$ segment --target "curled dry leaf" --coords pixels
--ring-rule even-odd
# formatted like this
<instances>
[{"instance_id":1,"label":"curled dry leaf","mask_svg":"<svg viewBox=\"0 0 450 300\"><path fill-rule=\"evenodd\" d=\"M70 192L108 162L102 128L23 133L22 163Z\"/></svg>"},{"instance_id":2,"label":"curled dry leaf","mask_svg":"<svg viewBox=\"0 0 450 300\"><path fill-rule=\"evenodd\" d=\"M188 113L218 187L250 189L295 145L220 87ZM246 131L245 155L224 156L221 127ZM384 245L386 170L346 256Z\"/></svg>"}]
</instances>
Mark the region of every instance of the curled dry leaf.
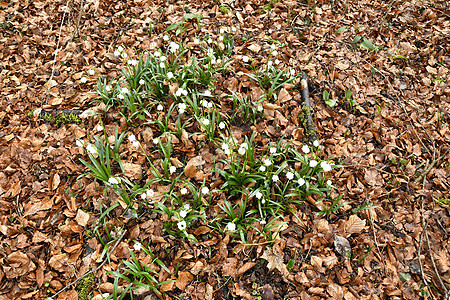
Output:
<instances>
[{"instance_id":1,"label":"curled dry leaf","mask_svg":"<svg viewBox=\"0 0 450 300\"><path fill-rule=\"evenodd\" d=\"M337 252L342 256L346 258L350 258L351 254L351 247L349 241L345 238L341 236L337 235L335 235L334 245Z\"/></svg>"},{"instance_id":2,"label":"curled dry leaf","mask_svg":"<svg viewBox=\"0 0 450 300\"><path fill-rule=\"evenodd\" d=\"M345 225L346 231L348 234L359 233L363 230L366 224L365 220L361 220L357 215L351 215Z\"/></svg>"},{"instance_id":3,"label":"curled dry leaf","mask_svg":"<svg viewBox=\"0 0 450 300\"><path fill-rule=\"evenodd\" d=\"M274 253L273 253L272 249L267 248L269 249L266 249L261 257L261 258L265 259L268 263L267 267L268 267L269 271L276 269L284 276L288 276L289 272L286 266L283 261L283 259L280 254Z\"/></svg>"}]
</instances>

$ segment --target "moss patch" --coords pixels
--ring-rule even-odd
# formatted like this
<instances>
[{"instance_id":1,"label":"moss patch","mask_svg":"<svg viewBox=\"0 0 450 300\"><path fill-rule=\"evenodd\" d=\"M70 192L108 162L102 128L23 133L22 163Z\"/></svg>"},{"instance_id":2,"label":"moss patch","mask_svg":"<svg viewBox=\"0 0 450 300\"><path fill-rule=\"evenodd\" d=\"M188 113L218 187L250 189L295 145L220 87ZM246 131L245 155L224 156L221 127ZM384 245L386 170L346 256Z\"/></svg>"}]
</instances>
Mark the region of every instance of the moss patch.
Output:
<instances>
[{"instance_id":1,"label":"moss patch","mask_svg":"<svg viewBox=\"0 0 450 300\"><path fill-rule=\"evenodd\" d=\"M92 273L90 273L90 274L86 276L78 282L78 283L75 289L77 291L78 297L79 300L89 300L88 293L89 295L89 289L92 285L93 284L95 279L95 275Z\"/></svg>"}]
</instances>

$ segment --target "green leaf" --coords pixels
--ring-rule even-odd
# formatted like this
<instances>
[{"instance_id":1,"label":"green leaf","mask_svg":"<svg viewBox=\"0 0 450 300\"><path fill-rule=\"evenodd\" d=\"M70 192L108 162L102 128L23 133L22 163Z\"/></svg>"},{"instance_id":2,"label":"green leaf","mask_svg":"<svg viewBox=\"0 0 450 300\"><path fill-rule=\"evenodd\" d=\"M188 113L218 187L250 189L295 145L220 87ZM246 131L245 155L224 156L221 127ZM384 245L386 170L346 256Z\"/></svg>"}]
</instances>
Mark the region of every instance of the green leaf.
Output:
<instances>
[{"instance_id":1,"label":"green leaf","mask_svg":"<svg viewBox=\"0 0 450 300\"><path fill-rule=\"evenodd\" d=\"M356 35L353 40L353 44L355 44L360 41L362 37L358 35Z\"/></svg>"},{"instance_id":2,"label":"green leaf","mask_svg":"<svg viewBox=\"0 0 450 300\"><path fill-rule=\"evenodd\" d=\"M339 33L347 31L349 29L346 27L341 27L337 29L336 32L337 33Z\"/></svg>"},{"instance_id":3,"label":"green leaf","mask_svg":"<svg viewBox=\"0 0 450 300\"><path fill-rule=\"evenodd\" d=\"M399 277L402 282L407 282L407 281L411 280L411 275L407 273L405 273L399 272Z\"/></svg>"},{"instance_id":4,"label":"green leaf","mask_svg":"<svg viewBox=\"0 0 450 300\"><path fill-rule=\"evenodd\" d=\"M166 31L170 31L182 25L182 22L177 22L179 23L174 23L170 25L166 28Z\"/></svg>"},{"instance_id":5,"label":"green leaf","mask_svg":"<svg viewBox=\"0 0 450 300\"><path fill-rule=\"evenodd\" d=\"M333 107L335 106L337 102L334 100L329 98L329 94L328 91L324 90L323 93L323 98L325 102L328 106Z\"/></svg>"}]
</instances>

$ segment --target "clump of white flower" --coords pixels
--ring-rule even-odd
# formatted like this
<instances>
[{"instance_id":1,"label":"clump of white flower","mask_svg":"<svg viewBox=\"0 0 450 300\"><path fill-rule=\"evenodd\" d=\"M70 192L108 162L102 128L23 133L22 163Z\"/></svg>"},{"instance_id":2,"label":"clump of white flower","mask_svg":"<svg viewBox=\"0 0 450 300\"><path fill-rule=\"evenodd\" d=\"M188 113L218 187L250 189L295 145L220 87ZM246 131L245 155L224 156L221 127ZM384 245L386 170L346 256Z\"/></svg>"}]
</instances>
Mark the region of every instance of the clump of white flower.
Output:
<instances>
[{"instance_id":1,"label":"clump of white flower","mask_svg":"<svg viewBox=\"0 0 450 300\"><path fill-rule=\"evenodd\" d=\"M228 231L232 231L233 233L236 229L236 225L233 223L231 222L227 224L226 229Z\"/></svg>"},{"instance_id":2,"label":"clump of white flower","mask_svg":"<svg viewBox=\"0 0 450 300\"><path fill-rule=\"evenodd\" d=\"M326 172L331 171L331 168L332 170L330 163L329 165L326 161L322 161L320 164L321 168Z\"/></svg>"},{"instance_id":3,"label":"clump of white flower","mask_svg":"<svg viewBox=\"0 0 450 300\"><path fill-rule=\"evenodd\" d=\"M185 230L187 226L186 222L184 220L177 223L177 225L179 230Z\"/></svg>"},{"instance_id":4,"label":"clump of white flower","mask_svg":"<svg viewBox=\"0 0 450 300\"><path fill-rule=\"evenodd\" d=\"M311 160L309 164L309 165L311 168L315 168L317 166L318 162L315 160Z\"/></svg>"},{"instance_id":5,"label":"clump of white flower","mask_svg":"<svg viewBox=\"0 0 450 300\"><path fill-rule=\"evenodd\" d=\"M209 193L209 188L205 186L205 188L204 186L201 190L202 194L206 194Z\"/></svg>"},{"instance_id":6,"label":"clump of white flower","mask_svg":"<svg viewBox=\"0 0 450 300\"><path fill-rule=\"evenodd\" d=\"M248 61L250 60L248 56L244 55L242 58L242 60L246 63L250 62Z\"/></svg>"},{"instance_id":7,"label":"clump of white flower","mask_svg":"<svg viewBox=\"0 0 450 300\"><path fill-rule=\"evenodd\" d=\"M298 181L299 186L303 186L306 182L303 178L299 178Z\"/></svg>"},{"instance_id":8,"label":"clump of white flower","mask_svg":"<svg viewBox=\"0 0 450 300\"><path fill-rule=\"evenodd\" d=\"M169 169L171 175L172 174L176 172L176 167L175 166L171 166Z\"/></svg>"},{"instance_id":9,"label":"clump of white flower","mask_svg":"<svg viewBox=\"0 0 450 300\"><path fill-rule=\"evenodd\" d=\"M108 184L109 183L113 185L115 185L119 184L119 180L118 179L114 177L110 177L108 180Z\"/></svg>"},{"instance_id":10,"label":"clump of white flower","mask_svg":"<svg viewBox=\"0 0 450 300\"><path fill-rule=\"evenodd\" d=\"M307 145L303 145L302 147L302 151L306 154L310 153L310 149L309 148Z\"/></svg>"},{"instance_id":11,"label":"clump of white flower","mask_svg":"<svg viewBox=\"0 0 450 300\"><path fill-rule=\"evenodd\" d=\"M292 180L294 178L294 174L291 172L289 171L286 173L286 177L288 180Z\"/></svg>"}]
</instances>

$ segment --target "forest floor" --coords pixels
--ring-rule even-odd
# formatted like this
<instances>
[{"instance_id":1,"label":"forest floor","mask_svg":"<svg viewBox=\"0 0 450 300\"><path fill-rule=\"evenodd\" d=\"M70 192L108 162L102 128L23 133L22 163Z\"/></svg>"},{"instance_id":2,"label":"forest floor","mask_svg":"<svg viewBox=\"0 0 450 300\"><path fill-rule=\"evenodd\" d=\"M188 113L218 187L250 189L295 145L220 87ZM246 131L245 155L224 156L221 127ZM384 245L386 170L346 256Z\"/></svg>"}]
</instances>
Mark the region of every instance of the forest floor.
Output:
<instances>
[{"instance_id":1,"label":"forest floor","mask_svg":"<svg viewBox=\"0 0 450 300\"><path fill-rule=\"evenodd\" d=\"M0 299L103 299L131 291L136 299L449 299L450 286L450 86L450 13L447 1L236 1L101 1L97 0L39 1L9 0L0 2ZM301 75L307 73L311 110L303 106ZM138 73L144 62L137 60L140 54L150 59L150 68ZM313 116L314 130L307 127L307 112Z\"/></svg>"}]
</instances>

